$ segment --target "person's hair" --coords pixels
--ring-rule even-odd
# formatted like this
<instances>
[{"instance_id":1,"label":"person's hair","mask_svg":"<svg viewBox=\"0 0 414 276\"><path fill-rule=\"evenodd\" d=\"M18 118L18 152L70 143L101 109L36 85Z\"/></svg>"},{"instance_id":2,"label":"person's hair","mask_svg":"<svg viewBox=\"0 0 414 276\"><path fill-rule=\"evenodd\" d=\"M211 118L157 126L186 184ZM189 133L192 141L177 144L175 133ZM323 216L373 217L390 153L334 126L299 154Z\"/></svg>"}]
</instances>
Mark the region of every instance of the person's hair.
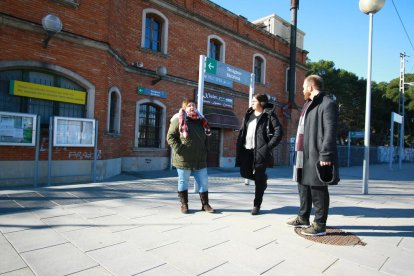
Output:
<instances>
[{"instance_id":1,"label":"person's hair","mask_svg":"<svg viewBox=\"0 0 414 276\"><path fill-rule=\"evenodd\" d=\"M309 84L311 84L314 88L315 89L320 91L324 89L324 82L322 77L318 75L310 75L306 77L304 81Z\"/></svg>"},{"instance_id":2,"label":"person's hair","mask_svg":"<svg viewBox=\"0 0 414 276\"><path fill-rule=\"evenodd\" d=\"M268 98L266 94L255 94L254 96L263 108L268 102Z\"/></svg>"},{"instance_id":3,"label":"person's hair","mask_svg":"<svg viewBox=\"0 0 414 276\"><path fill-rule=\"evenodd\" d=\"M189 103L195 103L195 101L193 100L188 99L184 99L182 102L182 108L185 109Z\"/></svg>"}]
</instances>

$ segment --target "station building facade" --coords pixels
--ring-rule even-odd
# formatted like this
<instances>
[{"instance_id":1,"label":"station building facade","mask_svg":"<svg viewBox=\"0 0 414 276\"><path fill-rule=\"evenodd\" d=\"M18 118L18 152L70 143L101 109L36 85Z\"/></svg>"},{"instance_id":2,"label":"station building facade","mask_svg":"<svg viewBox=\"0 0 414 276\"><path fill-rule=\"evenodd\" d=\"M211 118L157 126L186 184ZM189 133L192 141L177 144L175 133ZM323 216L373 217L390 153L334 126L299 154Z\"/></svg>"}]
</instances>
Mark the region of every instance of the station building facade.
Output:
<instances>
[{"instance_id":1,"label":"station building facade","mask_svg":"<svg viewBox=\"0 0 414 276\"><path fill-rule=\"evenodd\" d=\"M42 185L52 177L55 184L90 180L92 169L97 181L122 173L167 169L170 165L170 150L165 139L171 117L177 112L183 99L197 99L200 54L210 58L255 74L254 92L268 94L276 103L276 111L284 129L284 142L294 135L299 115L297 110L287 109L287 73L289 65L289 42L281 37L207 0L113 0L91 1L67 0L5 0L0 2L0 117L0 186L31 184L34 175ZM211 124L213 131L209 143L208 165L214 167L234 167L237 133L248 104L249 87L235 82L230 86L207 81L204 86L205 99L203 112ZM97 127L97 148L74 145L56 147L51 138L54 117L95 119ZM20 128L9 121L8 113L39 115L38 146L24 146L7 143L10 135L22 136ZM301 85L306 73L306 51L298 47L296 73L296 103L302 102ZM51 20L59 18L63 27L61 31L53 35L45 31L42 22L47 15ZM74 125L74 133L64 132L62 139L80 138ZM76 96L66 96L70 89ZM23 89L19 95L16 86ZM77 94L83 97L79 103Z\"/></svg>"}]
</instances>

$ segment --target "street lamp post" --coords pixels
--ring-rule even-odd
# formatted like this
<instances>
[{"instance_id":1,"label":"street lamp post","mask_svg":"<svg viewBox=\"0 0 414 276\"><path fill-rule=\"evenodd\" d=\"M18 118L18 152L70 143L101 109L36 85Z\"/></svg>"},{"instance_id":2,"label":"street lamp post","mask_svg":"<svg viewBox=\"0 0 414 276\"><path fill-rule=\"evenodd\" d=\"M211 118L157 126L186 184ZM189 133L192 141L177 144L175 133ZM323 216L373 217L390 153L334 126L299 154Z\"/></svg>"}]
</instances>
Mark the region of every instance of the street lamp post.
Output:
<instances>
[{"instance_id":1,"label":"street lamp post","mask_svg":"<svg viewBox=\"0 0 414 276\"><path fill-rule=\"evenodd\" d=\"M372 55L372 39L373 19L373 15L377 12L384 6L385 0L359 0L359 7L362 12L369 15L369 32L368 55L368 64L367 77L366 100L365 125L364 144L364 151L363 174L363 188L362 190L363 194L368 194L369 165L369 158L370 136L371 96L371 77Z\"/></svg>"}]
</instances>

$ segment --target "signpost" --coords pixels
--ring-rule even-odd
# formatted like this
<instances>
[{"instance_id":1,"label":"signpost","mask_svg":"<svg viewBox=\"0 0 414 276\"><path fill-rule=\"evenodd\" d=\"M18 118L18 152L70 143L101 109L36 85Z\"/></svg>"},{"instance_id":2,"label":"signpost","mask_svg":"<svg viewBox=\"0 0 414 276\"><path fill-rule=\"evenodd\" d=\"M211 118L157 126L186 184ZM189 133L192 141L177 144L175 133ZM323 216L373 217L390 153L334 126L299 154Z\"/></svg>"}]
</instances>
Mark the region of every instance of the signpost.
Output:
<instances>
[{"instance_id":1,"label":"signpost","mask_svg":"<svg viewBox=\"0 0 414 276\"><path fill-rule=\"evenodd\" d=\"M204 80L211 82L221 85L226 86L231 88L234 81L243 85L249 86L249 98L248 107L250 107L252 103L252 99L254 91L255 77L254 73L251 73L242 69L229 65L213 59L207 57L203 55L200 55L199 68L199 79L198 86L197 103L199 112L203 114L204 86ZM249 180L245 178L245 184L249 186Z\"/></svg>"}]
</instances>

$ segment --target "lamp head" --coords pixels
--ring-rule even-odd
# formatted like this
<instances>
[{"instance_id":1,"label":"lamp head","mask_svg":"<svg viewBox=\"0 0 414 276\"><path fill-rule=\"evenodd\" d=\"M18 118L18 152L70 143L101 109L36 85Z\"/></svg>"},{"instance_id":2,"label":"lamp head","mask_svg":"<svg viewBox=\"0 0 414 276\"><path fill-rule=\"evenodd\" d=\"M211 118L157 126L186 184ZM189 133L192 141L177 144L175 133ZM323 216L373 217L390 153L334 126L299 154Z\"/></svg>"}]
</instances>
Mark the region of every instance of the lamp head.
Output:
<instances>
[{"instance_id":1,"label":"lamp head","mask_svg":"<svg viewBox=\"0 0 414 276\"><path fill-rule=\"evenodd\" d=\"M52 14L49 14L42 18L42 25L43 29L47 32L47 36L43 42L43 47L47 48L48 43L52 36L58 33L62 30L63 26L62 22L59 17Z\"/></svg>"},{"instance_id":2,"label":"lamp head","mask_svg":"<svg viewBox=\"0 0 414 276\"><path fill-rule=\"evenodd\" d=\"M385 4L385 0L360 0L359 3L359 8L361 11L362 12L366 14L370 14L370 13L374 14L383 8L384 4Z\"/></svg>"}]
</instances>

